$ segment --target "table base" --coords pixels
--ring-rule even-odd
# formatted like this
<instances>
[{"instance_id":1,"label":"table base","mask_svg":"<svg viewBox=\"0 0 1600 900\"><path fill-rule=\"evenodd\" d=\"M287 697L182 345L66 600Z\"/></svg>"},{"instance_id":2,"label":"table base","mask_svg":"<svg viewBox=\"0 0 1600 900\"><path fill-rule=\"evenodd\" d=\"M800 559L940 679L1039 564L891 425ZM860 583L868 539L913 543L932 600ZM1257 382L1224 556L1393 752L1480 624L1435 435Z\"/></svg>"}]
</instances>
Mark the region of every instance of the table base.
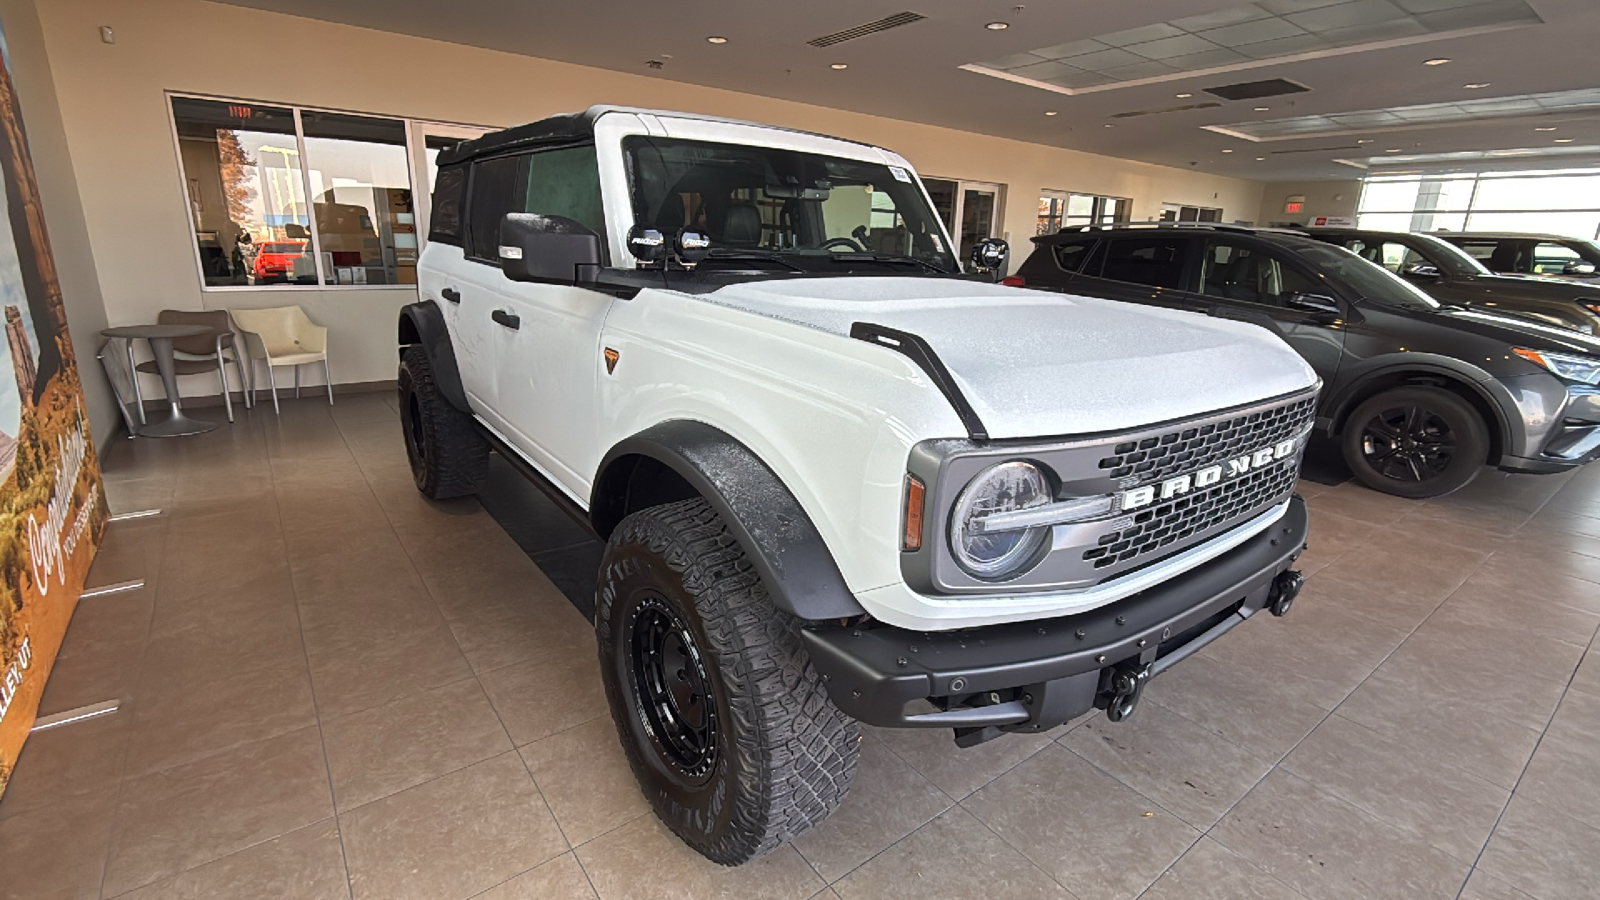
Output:
<instances>
[{"instance_id":1,"label":"table base","mask_svg":"<svg viewBox=\"0 0 1600 900\"><path fill-rule=\"evenodd\" d=\"M190 418L179 411L165 419L148 423L138 428L138 435L142 437L175 437L192 435L208 432L217 428L219 424L212 422L207 422Z\"/></svg>"}]
</instances>

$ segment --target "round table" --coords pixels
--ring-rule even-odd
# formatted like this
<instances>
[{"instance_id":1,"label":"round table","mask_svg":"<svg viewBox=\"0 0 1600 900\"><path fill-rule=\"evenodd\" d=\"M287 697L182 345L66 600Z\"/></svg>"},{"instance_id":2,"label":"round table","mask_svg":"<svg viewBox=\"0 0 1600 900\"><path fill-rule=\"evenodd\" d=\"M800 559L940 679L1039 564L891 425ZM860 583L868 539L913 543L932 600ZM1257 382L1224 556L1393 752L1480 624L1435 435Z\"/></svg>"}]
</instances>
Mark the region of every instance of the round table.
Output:
<instances>
[{"instance_id":1,"label":"round table","mask_svg":"<svg viewBox=\"0 0 1600 900\"><path fill-rule=\"evenodd\" d=\"M172 437L204 433L216 428L218 424L194 419L185 415L180 405L174 366L173 339L208 334L213 330L207 326L188 324L158 324L113 327L101 330L102 336L149 341L170 406L169 416L164 420L139 426L138 435L150 437Z\"/></svg>"}]
</instances>

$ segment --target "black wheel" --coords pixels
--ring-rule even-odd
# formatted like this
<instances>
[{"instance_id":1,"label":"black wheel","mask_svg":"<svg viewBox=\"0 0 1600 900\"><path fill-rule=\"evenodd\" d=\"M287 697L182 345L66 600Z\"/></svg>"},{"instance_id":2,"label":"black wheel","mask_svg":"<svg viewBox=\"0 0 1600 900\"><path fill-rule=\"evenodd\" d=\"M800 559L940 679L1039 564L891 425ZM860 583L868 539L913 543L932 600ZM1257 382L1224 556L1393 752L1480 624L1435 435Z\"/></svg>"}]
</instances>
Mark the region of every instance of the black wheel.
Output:
<instances>
[{"instance_id":1,"label":"black wheel","mask_svg":"<svg viewBox=\"0 0 1600 900\"><path fill-rule=\"evenodd\" d=\"M403 354L398 377L401 420L407 455L417 489L431 499L443 499L471 494L477 490L487 472L489 445L476 429L469 415L455 408L438 390L429 361L422 346L412 345Z\"/></svg>"},{"instance_id":2,"label":"black wheel","mask_svg":"<svg viewBox=\"0 0 1600 900\"><path fill-rule=\"evenodd\" d=\"M1359 404L1345 424L1342 443L1345 460L1357 478L1369 487L1398 496L1415 499L1442 496L1471 483L1487 462L1489 443L1486 422L1466 400L1446 390L1428 387L1402 387L1380 393Z\"/></svg>"},{"instance_id":3,"label":"black wheel","mask_svg":"<svg viewBox=\"0 0 1600 900\"><path fill-rule=\"evenodd\" d=\"M857 724L833 706L800 641L800 620L777 609L738 543L705 500L696 499L646 509L626 517L610 537L601 566L595 622L603 678L613 720L635 776L658 816L692 848L719 864L737 865L770 851L824 819L845 796L855 773L861 738Z\"/></svg>"}]
</instances>

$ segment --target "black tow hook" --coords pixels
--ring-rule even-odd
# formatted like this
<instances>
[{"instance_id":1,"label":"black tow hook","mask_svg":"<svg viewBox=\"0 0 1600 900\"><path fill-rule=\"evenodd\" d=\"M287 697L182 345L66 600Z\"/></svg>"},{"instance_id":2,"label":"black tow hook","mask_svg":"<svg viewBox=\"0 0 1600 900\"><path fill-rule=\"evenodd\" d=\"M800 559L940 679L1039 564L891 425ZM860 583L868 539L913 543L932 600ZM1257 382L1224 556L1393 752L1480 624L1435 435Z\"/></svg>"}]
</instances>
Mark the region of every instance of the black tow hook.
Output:
<instances>
[{"instance_id":1,"label":"black tow hook","mask_svg":"<svg viewBox=\"0 0 1600 900\"><path fill-rule=\"evenodd\" d=\"M1286 615L1304 583L1304 578L1301 572L1293 570L1281 572L1274 580L1269 595L1269 610L1274 617L1281 617Z\"/></svg>"},{"instance_id":2,"label":"black tow hook","mask_svg":"<svg viewBox=\"0 0 1600 900\"><path fill-rule=\"evenodd\" d=\"M1137 706L1144 687L1150 677L1152 667L1148 664L1138 668L1120 668L1111 675L1111 688L1112 694L1106 712L1108 719L1113 722L1122 722L1133 714Z\"/></svg>"}]
</instances>

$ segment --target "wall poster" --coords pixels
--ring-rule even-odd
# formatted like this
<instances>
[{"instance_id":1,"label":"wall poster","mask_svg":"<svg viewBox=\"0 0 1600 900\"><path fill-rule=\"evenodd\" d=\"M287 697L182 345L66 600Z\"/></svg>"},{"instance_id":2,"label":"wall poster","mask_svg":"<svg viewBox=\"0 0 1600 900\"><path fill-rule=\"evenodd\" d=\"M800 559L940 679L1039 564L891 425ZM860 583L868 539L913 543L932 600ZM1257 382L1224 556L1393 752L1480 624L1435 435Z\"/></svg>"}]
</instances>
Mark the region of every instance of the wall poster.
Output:
<instances>
[{"instance_id":1,"label":"wall poster","mask_svg":"<svg viewBox=\"0 0 1600 900\"><path fill-rule=\"evenodd\" d=\"M0 313L6 337L0 344L0 795L35 717L38 702L100 540L107 515L56 274L18 104L11 80L9 50L0 32L0 167L3 171L0 217Z\"/></svg>"}]
</instances>

